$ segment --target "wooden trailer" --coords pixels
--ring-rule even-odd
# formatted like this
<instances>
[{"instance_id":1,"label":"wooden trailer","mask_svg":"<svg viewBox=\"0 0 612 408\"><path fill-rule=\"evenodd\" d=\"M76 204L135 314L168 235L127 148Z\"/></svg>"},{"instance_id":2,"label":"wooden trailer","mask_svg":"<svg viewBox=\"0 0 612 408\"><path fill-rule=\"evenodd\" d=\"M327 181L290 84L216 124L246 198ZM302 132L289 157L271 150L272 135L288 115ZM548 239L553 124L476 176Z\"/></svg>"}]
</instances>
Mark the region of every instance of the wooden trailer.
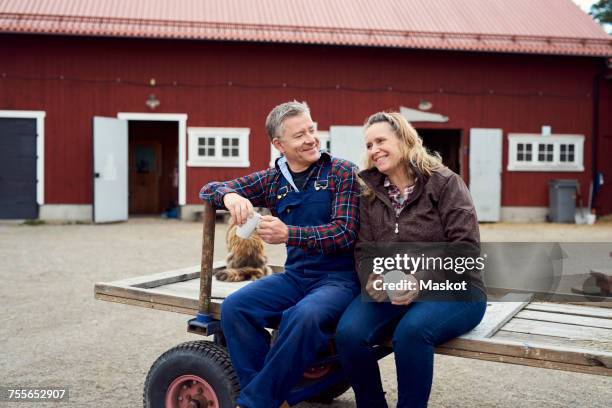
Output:
<instances>
[{"instance_id":1,"label":"wooden trailer","mask_svg":"<svg viewBox=\"0 0 612 408\"><path fill-rule=\"evenodd\" d=\"M483 320L474 330L436 348L437 353L462 357L593 374L612 376L612 308L570 304L532 301L532 296L512 294L512 301L490 301ZM192 315L200 312L206 313L220 320L220 306L224 298L249 282L232 283L217 281L213 276L213 271L224 267L224 262L213 262L215 211L205 205L203 217L204 221L202 262L199 266L95 285L95 298L102 300ZM274 272L280 272L283 267L273 266Z\"/></svg>"},{"instance_id":2,"label":"wooden trailer","mask_svg":"<svg viewBox=\"0 0 612 408\"><path fill-rule=\"evenodd\" d=\"M468 358L608 376L612 376L612 308L587 305L534 301L533 294L506 294L504 299L489 300L483 320L475 329L436 348L436 353ZM213 262L215 219L215 212L210 205L205 205L203 215L204 222L201 265L187 268L95 285L95 298L102 300L198 316L189 321L188 331L204 335L221 334L219 326L221 304L226 297L250 282L233 283L217 281L214 277L214 271L225 266L225 262ZM185 398L203 406L222 407L233 406L233 401L239 390L227 353L220 342L222 335L213 342L202 341L182 344L164 353L152 367L145 383L145 407L180 407ZM293 403L322 396L328 402L345 391L349 386L342 375L336 356L324 357L323 364L314 366L314 372L327 376L296 390L288 402ZM187 359L193 367L193 358L199 358L202 365L223 360L223 365L212 367L220 372L207 378L189 373L174 374L168 378L165 371L172 371L176 363L167 362L174 352L178 361ZM164 371L163 386L157 382L151 385L152 372ZM391 343L378 345L379 359L391 351ZM274 273L282 273L282 267L271 265ZM231 381L219 386L218 381L231 376ZM335 372L321 371L326 365L333 366ZM200 391L191 391L191 384ZM196 353L187 357L183 353ZM166 367L158 368L165 361Z\"/></svg>"}]
</instances>

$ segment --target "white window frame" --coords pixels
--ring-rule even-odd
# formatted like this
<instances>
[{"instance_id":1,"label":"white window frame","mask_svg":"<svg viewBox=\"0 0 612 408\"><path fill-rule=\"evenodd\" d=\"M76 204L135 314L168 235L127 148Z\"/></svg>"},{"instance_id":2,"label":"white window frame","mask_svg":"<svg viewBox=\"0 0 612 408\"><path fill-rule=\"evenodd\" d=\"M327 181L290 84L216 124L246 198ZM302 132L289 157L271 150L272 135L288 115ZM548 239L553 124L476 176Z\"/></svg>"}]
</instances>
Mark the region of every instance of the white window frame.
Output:
<instances>
[{"instance_id":1,"label":"white window frame","mask_svg":"<svg viewBox=\"0 0 612 408\"><path fill-rule=\"evenodd\" d=\"M320 142L321 149L326 151L326 152L330 153L329 144L330 146L330 136L329 131L321 131L317 130L317 134L319 138ZM276 161L281 155L280 151L274 147L274 146L271 142L270 147L270 158L269 167L274 167Z\"/></svg>"},{"instance_id":2,"label":"white window frame","mask_svg":"<svg viewBox=\"0 0 612 408\"><path fill-rule=\"evenodd\" d=\"M189 127L188 132L189 148L187 165L191 167L217 167L240 168L250 167L249 154L249 142L250 128L225 128L203 127ZM225 157L221 156L222 142L222 137L239 137L239 157ZM201 156L198 153L198 137L215 137L215 157Z\"/></svg>"},{"instance_id":3,"label":"white window frame","mask_svg":"<svg viewBox=\"0 0 612 408\"><path fill-rule=\"evenodd\" d=\"M558 172L579 172L584 171L584 144L585 136L573 134L560 134L545 136L538 134L508 133L508 140L509 151L507 171L535 171ZM553 144L553 162L538 161L538 144ZM560 144L574 144L574 162L562 162L560 159ZM532 144L531 155L532 153L531 161L517 161L518 144Z\"/></svg>"}]
</instances>

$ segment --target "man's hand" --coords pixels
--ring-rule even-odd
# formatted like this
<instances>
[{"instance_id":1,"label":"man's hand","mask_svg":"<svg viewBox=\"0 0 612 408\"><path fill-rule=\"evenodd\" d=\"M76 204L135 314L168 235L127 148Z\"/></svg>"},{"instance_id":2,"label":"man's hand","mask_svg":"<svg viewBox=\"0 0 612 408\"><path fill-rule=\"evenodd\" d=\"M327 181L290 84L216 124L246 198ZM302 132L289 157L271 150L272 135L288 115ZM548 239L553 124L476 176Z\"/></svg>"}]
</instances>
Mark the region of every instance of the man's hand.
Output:
<instances>
[{"instance_id":1,"label":"man's hand","mask_svg":"<svg viewBox=\"0 0 612 408\"><path fill-rule=\"evenodd\" d=\"M247 199L243 197L236 193L228 193L223 196L223 202L226 208L230 211L232 222L234 222L238 225L241 225L245 223L249 217L253 215L254 211L252 203Z\"/></svg>"},{"instance_id":2,"label":"man's hand","mask_svg":"<svg viewBox=\"0 0 612 408\"><path fill-rule=\"evenodd\" d=\"M413 282L412 287L415 289L411 290L407 290L398 292L391 298L391 303L395 305L402 305L406 306L413 302L418 296L420 291L419 288L419 283L417 279L412 275L407 275L405 280Z\"/></svg>"},{"instance_id":3,"label":"man's hand","mask_svg":"<svg viewBox=\"0 0 612 408\"><path fill-rule=\"evenodd\" d=\"M267 215L261 217L261 220L257 229L258 234L262 238L264 242L271 244L277 244L286 243L288 240L288 229L287 225L282 222L279 218L272 216Z\"/></svg>"},{"instance_id":4,"label":"man's hand","mask_svg":"<svg viewBox=\"0 0 612 408\"><path fill-rule=\"evenodd\" d=\"M382 302L387 299L387 295L386 291L382 289L384 280L382 276L383 275L372 273L368 278L366 285L366 291L373 300L377 302ZM375 289L373 283L377 281L381 281L377 286L381 289Z\"/></svg>"}]
</instances>

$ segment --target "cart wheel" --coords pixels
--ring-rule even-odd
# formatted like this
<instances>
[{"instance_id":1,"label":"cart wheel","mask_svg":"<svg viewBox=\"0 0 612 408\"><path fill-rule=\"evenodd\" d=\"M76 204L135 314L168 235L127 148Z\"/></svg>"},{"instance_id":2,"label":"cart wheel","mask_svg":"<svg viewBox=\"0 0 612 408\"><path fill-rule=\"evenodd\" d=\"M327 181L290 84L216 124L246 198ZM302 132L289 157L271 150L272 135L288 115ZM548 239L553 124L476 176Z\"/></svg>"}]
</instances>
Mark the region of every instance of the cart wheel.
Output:
<instances>
[{"instance_id":1,"label":"cart wheel","mask_svg":"<svg viewBox=\"0 0 612 408\"><path fill-rule=\"evenodd\" d=\"M228 355L224 348L207 341L194 341L181 344L167 351L157 359L150 369L145 382L143 400L145 408L235 408L234 402L239 392L239 384Z\"/></svg>"}]
</instances>

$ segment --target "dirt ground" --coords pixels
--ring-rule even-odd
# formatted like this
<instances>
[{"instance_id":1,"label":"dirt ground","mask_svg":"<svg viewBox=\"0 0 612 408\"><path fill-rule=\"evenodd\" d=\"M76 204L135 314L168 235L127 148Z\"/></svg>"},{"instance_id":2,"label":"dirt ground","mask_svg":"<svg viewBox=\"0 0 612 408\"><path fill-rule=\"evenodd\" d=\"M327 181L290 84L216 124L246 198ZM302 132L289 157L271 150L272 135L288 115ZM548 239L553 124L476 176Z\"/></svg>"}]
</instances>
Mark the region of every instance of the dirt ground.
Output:
<instances>
[{"instance_id":1,"label":"dirt ground","mask_svg":"<svg viewBox=\"0 0 612 408\"><path fill-rule=\"evenodd\" d=\"M0 403L0 406L31 407L45 406L106 407L142 407L142 387L148 368L160 354L179 343L199 338L185 332L188 316L98 301L93 296L94 282L110 281L199 264L201 241L201 224L155 219L133 219L126 223L107 225L44 225L30 226L7 222L0 224L0 294L2 314L0 318L0 386L66 386L70 388L70 403ZM495 363L436 355L435 376L430 403L431 407L599 407L609 407L612 400L612 378ZM490 224L480 227L484 241L559 241L580 242L591 241L612 242L612 222L594 226ZM389 356L380 363L389 406L395 406L397 394L393 356ZM226 225L218 225L216 237L216 259L224 258L223 240ZM330 407L354 407L353 394L349 390ZM283 246L267 247L269 258L276 263L284 261ZM299 408L314 408L318 405L302 403Z\"/></svg>"}]
</instances>

